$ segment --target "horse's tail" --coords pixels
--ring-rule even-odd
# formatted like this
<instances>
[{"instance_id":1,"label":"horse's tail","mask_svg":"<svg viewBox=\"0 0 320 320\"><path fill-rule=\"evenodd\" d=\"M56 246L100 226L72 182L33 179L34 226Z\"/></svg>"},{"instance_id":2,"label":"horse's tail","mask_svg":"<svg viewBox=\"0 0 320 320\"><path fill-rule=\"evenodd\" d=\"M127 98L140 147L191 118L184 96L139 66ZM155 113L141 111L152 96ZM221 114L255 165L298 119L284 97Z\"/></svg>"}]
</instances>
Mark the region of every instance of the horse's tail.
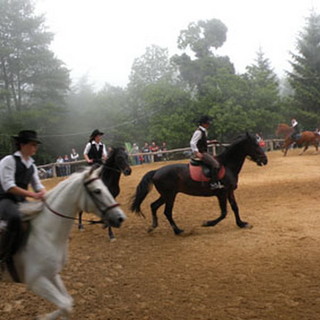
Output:
<instances>
[{"instance_id":1,"label":"horse's tail","mask_svg":"<svg viewBox=\"0 0 320 320\"><path fill-rule=\"evenodd\" d=\"M150 191L151 190L151 186L153 183L152 179L154 175L156 172L156 170L153 170L146 173L141 180L136 189L135 195L133 196L132 201L130 207L131 211L136 213L137 214L144 216L144 215L141 210L141 205L144 200Z\"/></svg>"}]
</instances>

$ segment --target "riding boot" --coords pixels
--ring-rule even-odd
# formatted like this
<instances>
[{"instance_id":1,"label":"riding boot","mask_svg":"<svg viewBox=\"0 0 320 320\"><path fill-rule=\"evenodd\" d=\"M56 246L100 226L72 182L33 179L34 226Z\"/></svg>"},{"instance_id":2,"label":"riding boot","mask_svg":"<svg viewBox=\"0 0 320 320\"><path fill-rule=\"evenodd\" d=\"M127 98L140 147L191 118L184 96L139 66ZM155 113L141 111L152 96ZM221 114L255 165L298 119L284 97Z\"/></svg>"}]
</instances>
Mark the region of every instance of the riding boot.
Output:
<instances>
[{"instance_id":1,"label":"riding boot","mask_svg":"<svg viewBox=\"0 0 320 320\"><path fill-rule=\"evenodd\" d=\"M211 171L211 172L210 189L214 190L216 189L220 189L224 188L224 184L223 186L220 181L219 182L217 175L218 177L219 168L213 168Z\"/></svg>"}]
</instances>

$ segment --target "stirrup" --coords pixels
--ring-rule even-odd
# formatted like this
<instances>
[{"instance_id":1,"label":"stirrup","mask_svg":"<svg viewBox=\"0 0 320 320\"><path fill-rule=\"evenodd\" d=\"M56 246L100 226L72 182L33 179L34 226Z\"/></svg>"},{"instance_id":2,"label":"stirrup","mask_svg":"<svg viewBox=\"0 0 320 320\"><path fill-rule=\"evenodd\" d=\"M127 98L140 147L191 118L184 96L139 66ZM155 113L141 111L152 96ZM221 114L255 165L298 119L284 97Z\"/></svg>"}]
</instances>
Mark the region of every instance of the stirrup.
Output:
<instances>
[{"instance_id":1,"label":"stirrup","mask_svg":"<svg viewBox=\"0 0 320 320\"><path fill-rule=\"evenodd\" d=\"M224 188L224 184L223 186L220 181L216 181L218 182L210 183L210 189L214 190L216 189L220 189Z\"/></svg>"}]
</instances>

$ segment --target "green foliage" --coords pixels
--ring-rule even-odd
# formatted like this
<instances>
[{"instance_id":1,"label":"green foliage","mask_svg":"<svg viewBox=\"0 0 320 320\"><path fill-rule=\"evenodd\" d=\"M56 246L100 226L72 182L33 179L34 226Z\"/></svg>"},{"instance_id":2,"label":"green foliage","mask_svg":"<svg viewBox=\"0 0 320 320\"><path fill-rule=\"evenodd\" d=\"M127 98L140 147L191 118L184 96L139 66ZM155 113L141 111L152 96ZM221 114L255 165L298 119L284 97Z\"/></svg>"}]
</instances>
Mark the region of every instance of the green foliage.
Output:
<instances>
[{"instance_id":1,"label":"green foliage","mask_svg":"<svg viewBox=\"0 0 320 320\"><path fill-rule=\"evenodd\" d=\"M315 125L315 120L319 125L320 121L319 113L320 99L320 20L320 16L313 11L307 19L307 23L303 31L300 35L297 42L297 54L292 53L292 59L291 64L293 71L288 73L290 84L294 90L294 98L293 102L296 108L296 112L301 114L301 122L303 122L305 126Z\"/></svg>"},{"instance_id":2,"label":"green foliage","mask_svg":"<svg viewBox=\"0 0 320 320\"><path fill-rule=\"evenodd\" d=\"M207 20L208 21L201 20L196 23L190 23L187 30L182 30L178 39L178 49L185 49L189 47L195 54L196 58L202 58L211 55L211 49L212 47L216 49L222 46L226 39L227 27L219 20L217 19Z\"/></svg>"}]
</instances>

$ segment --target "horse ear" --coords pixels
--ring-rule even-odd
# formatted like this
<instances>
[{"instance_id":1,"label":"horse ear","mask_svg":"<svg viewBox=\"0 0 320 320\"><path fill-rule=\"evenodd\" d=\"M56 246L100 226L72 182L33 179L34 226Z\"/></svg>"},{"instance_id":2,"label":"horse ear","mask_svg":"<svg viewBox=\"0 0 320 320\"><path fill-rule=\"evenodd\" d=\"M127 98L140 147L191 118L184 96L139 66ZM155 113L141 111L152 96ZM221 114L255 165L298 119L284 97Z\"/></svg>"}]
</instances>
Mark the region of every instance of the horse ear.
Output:
<instances>
[{"instance_id":1,"label":"horse ear","mask_svg":"<svg viewBox=\"0 0 320 320\"><path fill-rule=\"evenodd\" d=\"M91 166L89 171L89 175L92 175L94 171L98 170L98 169L102 170L101 169L99 169L103 167L98 165L99 164L95 164Z\"/></svg>"},{"instance_id":2,"label":"horse ear","mask_svg":"<svg viewBox=\"0 0 320 320\"><path fill-rule=\"evenodd\" d=\"M95 168L94 171L97 176L101 176L102 170L103 170L103 166L99 166Z\"/></svg>"}]
</instances>

